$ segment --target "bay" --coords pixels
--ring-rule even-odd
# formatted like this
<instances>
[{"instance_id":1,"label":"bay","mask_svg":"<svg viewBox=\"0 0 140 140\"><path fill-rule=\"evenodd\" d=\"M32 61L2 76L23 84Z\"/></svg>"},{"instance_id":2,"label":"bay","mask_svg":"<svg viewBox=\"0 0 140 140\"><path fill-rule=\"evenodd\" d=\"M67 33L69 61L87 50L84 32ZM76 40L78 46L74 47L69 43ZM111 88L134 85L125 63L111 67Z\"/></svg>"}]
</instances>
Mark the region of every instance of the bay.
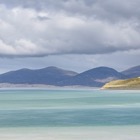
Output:
<instances>
[{"instance_id":1,"label":"bay","mask_svg":"<svg viewBox=\"0 0 140 140\"><path fill-rule=\"evenodd\" d=\"M65 140L69 139L74 140L78 139L85 140L87 136L87 138L92 140L94 138L101 140L103 139L105 140L109 138L109 137L115 140L125 140L130 139L137 140L140 136L139 132L140 130L140 91L136 90L126 91L121 90L119 91L88 89L23 89L1 89L0 92L0 139L12 140L12 138L16 140L25 139L29 140L35 139L39 140L40 139L44 140L48 138L49 139L56 140L58 139ZM116 135L116 139L112 136Z\"/></svg>"}]
</instances>

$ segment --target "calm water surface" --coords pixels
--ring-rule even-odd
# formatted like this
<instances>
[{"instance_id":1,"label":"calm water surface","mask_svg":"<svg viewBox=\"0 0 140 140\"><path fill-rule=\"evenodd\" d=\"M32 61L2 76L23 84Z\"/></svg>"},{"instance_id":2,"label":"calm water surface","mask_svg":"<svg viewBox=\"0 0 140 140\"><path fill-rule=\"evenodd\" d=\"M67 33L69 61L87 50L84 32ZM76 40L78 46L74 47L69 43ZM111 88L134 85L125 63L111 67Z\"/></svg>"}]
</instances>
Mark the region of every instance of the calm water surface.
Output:
<instances>
[{"instance_id":1,"label":"calm water surface","mask_svg":"<svg viewBox=\"0 0 140 140\"><path fill-rule=\"evenodd\" d=\"M99 135L103 135L106 130L106 139L111 136L116 135L120 130L127 134L134 131L137 134L131 134L133 140L135 135L137 139L140 135L136 132L140 130L140 91L117 91L89 90L58 90L36 89L24 89L2 90L1 88L0 93L0 138L8 140L11 139L11 135L15 133L15 137L12 139L21 139L18 134L20 134L23 140L23 131L28 130L31 132L37 131L33 134L37 134L37 132L43 132L38 137L34 135L34 138L29 137L29 139L42 139L39 137L45 135L43 140L50 135L50 140L56 140L60 138L61 140L65 140L68 135L73 136L69 139L73 140L80 139L84 139L85 135L88 135L89 140L99 133ZM121 136L116 140L123 140L128 138ZM69 130L64 132L67 135L62 137L62 133L65 130ZM78 133L83 130L83 134L86 133L84 136L80 133ZM96 137L97 140L102 140L97 135ZM130 130L125 131L127 127ZM7 134L8 134L7 129L9 132L9 138ZM112 132L109 136L108 132ZM46 129L49 134L46 134ZM4 136L1 136L1 131ZM117 131L114 130L118 127ZM19 133L18 130L22 130ZM96 132L94 135L93 131Z\"/></svg>"},{"instance_id":2,"label":"calm water surface","mask_svg":"<svg viewBox=\"0 0 140 140\"><path fill-rule=\"evenodd\" d=\"M139 91L114 91L92 90L0 90L0 127L7 127L38 126L84 126L121 125L140 125L140 95Z\"/></svg>"}]
</instances>

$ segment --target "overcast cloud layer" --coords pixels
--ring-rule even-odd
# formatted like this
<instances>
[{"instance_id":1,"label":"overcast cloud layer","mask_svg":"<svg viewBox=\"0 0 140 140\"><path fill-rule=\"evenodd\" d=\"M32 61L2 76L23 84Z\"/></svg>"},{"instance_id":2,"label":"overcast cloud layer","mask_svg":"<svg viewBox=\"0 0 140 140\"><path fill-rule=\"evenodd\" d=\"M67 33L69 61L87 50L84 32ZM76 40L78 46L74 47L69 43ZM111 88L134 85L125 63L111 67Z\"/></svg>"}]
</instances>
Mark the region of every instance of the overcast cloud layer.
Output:
<instances>
[{"instance_id":1,"label":"overcast cloud layer","mask_svg":"<svg viewBox=\"0 0 140 140\"><path fill-rule=\"evenodd\" d=\"M3 57L20 56L18 57L33 56L41 56L61 54L106 54L114 52L125 51L123 52L132 51L136 51L140 52L140 1L138 0L74 0L9 0L0 0L0 56Z\"/></svg>"}]
</instances>

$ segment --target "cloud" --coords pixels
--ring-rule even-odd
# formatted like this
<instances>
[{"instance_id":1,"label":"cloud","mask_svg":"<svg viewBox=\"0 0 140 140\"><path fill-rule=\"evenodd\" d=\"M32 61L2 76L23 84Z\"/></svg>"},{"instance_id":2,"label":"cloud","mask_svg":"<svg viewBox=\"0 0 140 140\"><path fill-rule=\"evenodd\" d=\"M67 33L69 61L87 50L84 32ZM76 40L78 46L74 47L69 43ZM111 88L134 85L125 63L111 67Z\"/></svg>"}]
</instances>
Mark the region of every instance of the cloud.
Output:
<instances>
[{"instance_id":1,"label":"cloud","mask_svg":"<svg viewBox=\"0 0 140 140\"><path fill-rule=\"evenodd\" d=\"M24 1L22 0L15 0L11 1L7 0L0 0L0 52L0 56L5 57L29 57L50 55L71 54L106 54L121 51L140 50L140 38L139 40L140 32L140 11L138 7L140 3L138 0L108 0L104 1L96 0L62 0L58 1L46 0L41 1L37 0Z\"/></svg>"}]
</instances>

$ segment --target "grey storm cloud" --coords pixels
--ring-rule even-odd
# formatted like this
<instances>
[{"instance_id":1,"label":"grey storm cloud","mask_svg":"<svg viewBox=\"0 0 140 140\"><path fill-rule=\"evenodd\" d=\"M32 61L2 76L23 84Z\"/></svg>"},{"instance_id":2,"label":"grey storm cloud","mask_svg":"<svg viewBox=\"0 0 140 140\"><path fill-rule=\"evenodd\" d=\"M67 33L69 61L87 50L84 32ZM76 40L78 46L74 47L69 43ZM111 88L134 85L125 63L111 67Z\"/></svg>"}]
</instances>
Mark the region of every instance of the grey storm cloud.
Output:
<instances>
[{"instance_id":1,"label":"grey storm cloud","mask_svg":"<svg viewBox=\"0 0 140 140\"><path fill-rule=\"evenodd\" d=\"M40 56L62 54L105 54L114 52L123 51L140 50L140 9L139 10L140 0L108 0L104 1L100 0L60 0L58 1L50 0L0 0L0 57L17 56L21 57L30 56Z\"/></svg>"}]
</instances>

